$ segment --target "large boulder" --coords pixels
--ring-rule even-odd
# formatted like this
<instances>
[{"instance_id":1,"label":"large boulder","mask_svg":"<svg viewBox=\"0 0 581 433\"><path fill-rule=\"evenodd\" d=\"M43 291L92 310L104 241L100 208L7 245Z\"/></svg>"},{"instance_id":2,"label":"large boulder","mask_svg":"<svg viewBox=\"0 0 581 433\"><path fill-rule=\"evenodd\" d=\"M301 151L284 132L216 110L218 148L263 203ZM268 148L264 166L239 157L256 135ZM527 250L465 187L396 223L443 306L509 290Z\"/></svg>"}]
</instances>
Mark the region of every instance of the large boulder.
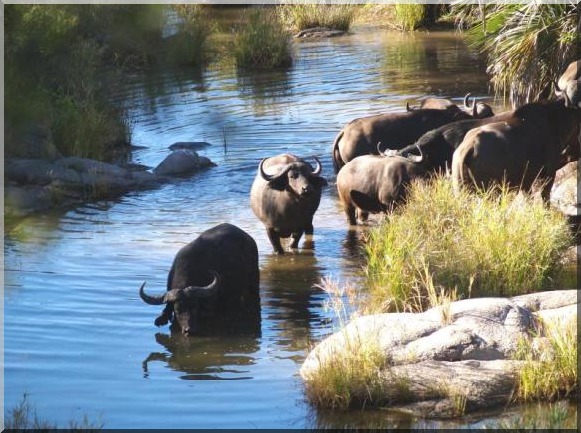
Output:
<instances>
[{"instance_id":1,"label":"large boulder","mask_svg":"<svg viewBox=\"0 0 581 433\"><path fill-rule=\"evenodd\" d=\"M509 298L478 298L462 300L433 308L421 313L396 313L362 316L352 321L339 332L327 337L311 351L300 369L300 374L308 383L323 365L332 365L347 351L352 351L355 344L373 343L383 354L386 367L380 374L381 388L390 396L383 399L399 409L411 412L419 416L442 417L458 415L457 405L461 400L464 411L469 412L509 403L515 384L515 377L521 362L513 359L522 339L529 339L540 330L539 317L545 322L563 323L576 317L578 293L575 289L537 293ZM405 395L397 396L403 380L406 384Z\"/></svg>"}]
</instances>

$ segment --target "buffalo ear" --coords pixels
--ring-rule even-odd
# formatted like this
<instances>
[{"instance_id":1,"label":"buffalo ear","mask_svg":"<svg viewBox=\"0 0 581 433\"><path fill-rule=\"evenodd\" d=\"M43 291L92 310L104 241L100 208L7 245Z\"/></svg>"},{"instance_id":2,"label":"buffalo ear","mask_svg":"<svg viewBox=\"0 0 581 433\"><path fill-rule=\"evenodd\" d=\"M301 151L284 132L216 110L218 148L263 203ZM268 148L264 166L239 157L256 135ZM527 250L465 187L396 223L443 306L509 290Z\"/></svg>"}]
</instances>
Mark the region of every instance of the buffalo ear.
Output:
<instances>
[{"instance_id":1,"label":"buffalo ear","mask_svg":"<svg viewBox=\"0 0 581 433\"><path fill-rule=\"evenodd\" d=\"M317 176L313 177L311 177L311 181L314 186L319 187L327 186L328 184L327 180L325 178Z\"/></svg>"},{"instance_id":2,"label":"buffalo ear","mask_svg":"<svg viewBox=\"0 0 581 433\"><path fill-rule=\"evenodd\" d=\"M286 190L287 184L287 178L286 173L285 175L279 176L275 178L268 181L268 183L269 187L275 190L282 191Z\"/></svg>"}]
</instances>

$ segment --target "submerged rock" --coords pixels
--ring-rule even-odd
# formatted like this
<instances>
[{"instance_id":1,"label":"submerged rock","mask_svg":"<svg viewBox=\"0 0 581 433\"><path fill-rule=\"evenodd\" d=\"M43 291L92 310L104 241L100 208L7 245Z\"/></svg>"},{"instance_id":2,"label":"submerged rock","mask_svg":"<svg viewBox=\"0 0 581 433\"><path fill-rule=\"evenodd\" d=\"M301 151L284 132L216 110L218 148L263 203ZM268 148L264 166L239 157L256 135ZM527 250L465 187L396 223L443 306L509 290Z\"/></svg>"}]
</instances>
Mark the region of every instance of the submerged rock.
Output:
<instances>
[{"instance_id":1,"label":"submerged rock","mask_svg":"<svg viewBox=\"0 0 581 433\"><path fill-rule=\"evenodd\" d=\"M211 146L211 144L206 142L177 142L169 146L169 149L173 151L175 150L182 149L195 150Z\"/></svg>"},{"instance_id":2,"label":"submerged rock","mask_svg":"<svg viewBox=\"0 0 581 433\"><path fill-rule=\"evenodd\" d=\"M195 151L187 149L178 149L169 154L153 171L157 176L181 176L190 174L200 169L208 167L215 166L215 164L205 157L199 156Z\"/></svg>"},{"instance_id":3,"label":"submerged rock","mask_svg":"<svg viewBox=\"0 0 581 433\"><path fill-rule=\"evenodd\" d=\"M384 368L380 375L380 388L387 394L382 401L389 401L392 407L420 416L445 418L460 415L458 406L461 402L462 414L510 403L520 362L512 359L522 338L528 339L539 331L538 321L559 323L576 319L578 290L563 290L536 293L510 298L478 298L462 300L430 309L423 313L395 313L364 316L353 320L339 332L325 339L311 351L300 369L301 376L309 383L323 365L331 365L355 344L373 342L385 357ZM405 392L401 395L402 384L405 383Z\"/></svg>"}]
</instances>

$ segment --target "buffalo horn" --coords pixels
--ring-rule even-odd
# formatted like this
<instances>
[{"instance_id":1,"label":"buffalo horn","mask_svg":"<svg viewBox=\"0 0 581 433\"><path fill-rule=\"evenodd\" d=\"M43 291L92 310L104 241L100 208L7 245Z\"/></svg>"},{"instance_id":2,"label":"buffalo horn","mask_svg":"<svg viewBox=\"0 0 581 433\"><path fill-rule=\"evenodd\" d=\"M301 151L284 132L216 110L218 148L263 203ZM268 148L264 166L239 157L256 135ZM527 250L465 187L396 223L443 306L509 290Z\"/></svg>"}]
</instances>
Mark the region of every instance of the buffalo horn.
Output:
<instances>
[{"instance_id":1,"label":"buffalo horn","mask_svg":"<svg viewBox=\"0 0 581 433\"><path fill-rule=\"evenodd\" d=\"M381 149L381 144L383 143L379 142L377 144L377 151L379 155L382 155L383 153Z\"/></svg>"},{"instance_id":2,"label":"buffalo horn","mask_svg":"<svg viewBox=\"0 0 581 433\"><path fill-rule=\"evenodd\" d=\"M416 147L418 150L420 154L421 155L406 155L406 158L413 162L419 163L422 162L423 158L423 154L420 147L417 144Z\"/></svg>"},{"instance_id":3,"label":"buffalo horn","mask_svg":"<svg viewBox=\"0 0 581 433\"><path fill-rule=\"evenodd\" d=\"M474 107L469 105L469 98L471 95L471 93L467 93L464 98L464 106L466 109L470 109ZM475 106L475 101L474 104Z\"/></svg>"},{"instance_id":4,"label":"buffalo horn","mask_svg":"<svg viewBox=\"0 0 581 433\"><path fill-rule=\"evenodd\" d=\"M555 93L557 96L561 96L563 92L560 88L557 81L553 80L553 84L555 88Z\"/></svg>"},{"instance_id":5,"label":"buffalo horn","mask_svg":"<svg viewBox=\"0 0 581 433\"><path fill-rule=\"evenodd\" d=\"M268 174L264 172L263 165L267 158L265 158L260 162L259 167L259 171L263 179L269 182L273 181L279 178L287 173L290 168L290 164L285 167L279 174L273 175L268 175Z\"/></svg>"},{"instance_id":6,"label":"buffalo horn","mask_svg":"<svg viewBox=\"0 0 581 433\"><path fill-rule=\"evenodd\" d=\"M154 296L149 295L144 292L144 287L146 283L145 281L141 286L139 290L139 294L142 300L146 303L152 305L159 305L163 304L167 302L166 297L166 295Z\"/></svg>"},{"instance_id":7,"label":"buffalo horn","mask_svg":"<svg viewBox=\"0 0 581 433\"><path fill-rule=\"evenodd\" d=\"M318 176L322 171L322 166L318 158L314 155L312 157L315 161L316 162L316 166L312 173L312 176Z\"/></svg>"},{"instance_id":8,"label":"buffalo horn","mask_svg":"<svg viewBox=\"0 0 581 433\"><path fill-rule=\"evenodd\" d=\"M410 107L409 102L406 102L406 110L407 112L411 112L412 110Z\"/></svg>"},{"instance_id":9,"label":"buffalo horn","mask_svg":"<svg viewBox=\"0 0 581 433\"><path fill-rule=\"evenodd\" d=\"M191 299L208 298L214 295L217 291L219 287L220 283L220 277L218 273L214 271L209 271L214 277L211 283L205 287L195 286L190 286L183 289L183 293L186 297L186 299Z\"/></svg>"}]
</instances>

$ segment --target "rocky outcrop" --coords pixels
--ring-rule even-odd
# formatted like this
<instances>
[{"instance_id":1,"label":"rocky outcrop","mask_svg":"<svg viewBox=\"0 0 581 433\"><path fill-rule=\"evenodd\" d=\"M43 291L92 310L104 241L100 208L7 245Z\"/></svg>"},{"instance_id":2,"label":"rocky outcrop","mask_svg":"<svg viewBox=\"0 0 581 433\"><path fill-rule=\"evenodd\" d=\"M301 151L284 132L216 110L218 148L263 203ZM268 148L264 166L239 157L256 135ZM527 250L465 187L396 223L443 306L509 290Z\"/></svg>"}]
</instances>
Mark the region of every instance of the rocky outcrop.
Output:
<instances>
[{"instance_id":1,"label":"rocky outcrop","mask_svg":"<svg viewBox=\"0 0 581 433\"><path fill-rule=\"evenodd\" d=\"M447 417L508 404L515 386L516 373L522 363L513 359L521 338L530 339L539 332L539 317L544 322L563 323L568 320L576 320L578 291L572 290L535 293L511 298L478 298L462 300L433 308L423 313L397 313L362 316L352 321L342 330L324 340L311 351L300 370L301 375L307 383L322 366L334 363L341 354L353 349L354 342L373 342L384 355L386 368L380 374L380 387L388 396L381 401L389 401L392 407L426 417ZM406 384L404 393L400 393L402 381Z\"/></svg>"},{"instance_id":2,"label":"rocky outcrop","mask_svg":"<svg viewBox=\"0 0 581 433\"><path fill-rule=\"evenodd\" d=\"M179 149L172 152L155 168L150 172L137 165L123 167L107 163L84 158L74 157L59 158L54 160L26 158L6 158L5 163L5 216L17 217L57 207L65 207L88 201L114 198L131 191L142 190L156 187L176 176L184 176L206 167L216 166L207 158L200 156L193 150Z\"/></svg>"}]
</instances>

